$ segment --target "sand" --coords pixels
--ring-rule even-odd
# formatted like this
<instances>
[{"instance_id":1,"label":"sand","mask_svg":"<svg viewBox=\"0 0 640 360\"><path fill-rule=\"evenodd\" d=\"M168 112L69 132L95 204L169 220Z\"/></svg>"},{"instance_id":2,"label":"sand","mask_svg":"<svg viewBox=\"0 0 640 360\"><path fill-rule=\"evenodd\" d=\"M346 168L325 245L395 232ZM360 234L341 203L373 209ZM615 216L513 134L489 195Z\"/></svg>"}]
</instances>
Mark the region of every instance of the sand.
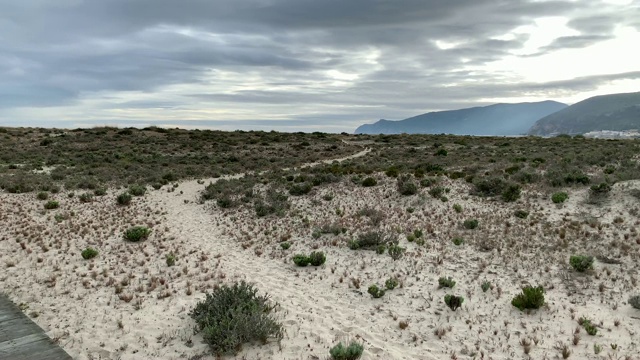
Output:
<instances>
[{"instance_id":1,"label":"sand","mask_svg":"<svg viewBox=\"0 0 640 360\"><path fill-rule=\"evenodd\" d=\"M638 277L638 202L627 190L640 187L638 182L616 183L609 203L597 206L585 204L586 190L568 189L570 200L559 206L552 203L548 192L525 191L521 200L510 204L469 195L470 185L461 180L441 179L441 185L450 188L447 203L431 197L423 189L421 195L402 197L395 191L395 180L376 173L380 185L366 189L347 181L317 188L307 196L292 198L292 209L287 217L257 218L252 209L223 210L210 203L201 204L198 200L203 181L183 181L172 192L170 185L135 198L129 207L116 206L115 198L124 189L110 189L107 195L85 204L64 192L52 196L62 204L58 210L46 210L34 194L0 194L0 288L75 359L213 359L199 335L193 335L194 322L187 313L214 285L246 279L281 305L276 315L284 324L286 333L282 342L246 345L236 359L327 359L330 348L340 341L357 340L365 344L364 359L557 359L564 344L572 351L569 359L640 359L640 312L627 304L628 295L640 293L635 281ZM398 260L370 251L348 249L346 241L371 228L394 234L408 251ZM528 313L521 312L509 304L524 284L546 286L546 306ZM617 264L596 261L594 271L579 274L568 265L569 255L581 253L603 256ZM308 253L316 249L327 253L327 263L320 267L297 268L290 259L295 253ZM393 276L399 279L402 285L376 300L367 293L367 287ZM153 229L151 236L141 243L126 242L121 234L132 225L147 225ZM348 230L343 234L312 237L313 230L325 223L339 224ZM580 316L588 317L599 330L595 337L581 329L577 346L573 343ZM379 227L357 212L366 207L379 209L386 215ZM445 293L465 296L464 306L454 312L442 303ZM405 235L417 228L424 231L425 245L407 241ZM438 289L438 277L451 275L457 283L453 290ZM88 245L100 251L95 259L84 260L79 253ZM479 229L465 230L460 224L471 217L479 220ZM517 219L512 214L517 208L531 211L528 219ZM173 252L177 259L175 266L168 267L164 257ZM291 249L281 250L280 240L290 237ZM486 279L494 288L484 293L479 286ZM459 247L450 241L458 235L466 241ZM464 207L461 214L452 209L454 202ZM528 356L521 343L531 342ZM329 202L322 197L328 192L334 196ZM404 330L399 327L401 320L409 324ZM595 355L594 344L603 348Z\"/></svg>"}]
</instances>

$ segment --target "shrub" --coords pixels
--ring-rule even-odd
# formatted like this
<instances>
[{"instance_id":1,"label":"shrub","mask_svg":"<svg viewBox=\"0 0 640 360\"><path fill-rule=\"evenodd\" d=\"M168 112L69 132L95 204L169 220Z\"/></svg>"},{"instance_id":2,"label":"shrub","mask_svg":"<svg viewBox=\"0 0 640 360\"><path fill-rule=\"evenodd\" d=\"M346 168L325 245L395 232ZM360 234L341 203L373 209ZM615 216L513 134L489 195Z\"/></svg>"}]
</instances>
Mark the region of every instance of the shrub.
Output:
<instances>
[{"instance_id":1,"label":"shrub","mask_svg":"<svg viewBox=\"0 0 640 360\"><path fill-rule=\"evenodd\" d=\"M386 237L384 233L380 231L369 231L371 232L364 233L359 235L357 241L357 248L366 249L375 249L379 247L379 245L385 245L391 241Z\"/></svg>"},{"instance_id":2,"label":"shrub","mask_svg":"<svg viewBox=\"0 0 640 360\"><path fill-rule=\"evenodd\" d=\"M89 193L84 193L79 196L79 200L84 203L92 202L93 200L93 194Z\"/></svg>"},{"instance_id":3,"label":"shrub","mask_svg":"<svg viewBox=\"0 0 640 360\"><path fill-rule=\"evenodd\" d=\"M102 196L106 195L107 191L105 188L98 188L94 190L94 195L97 196Z\"/></svg>"},{"instance_id":4,"label":"shrub","mask_svg":"<svg viewBox=\"0 0 640 360\"><path fill-rule=\"evenodd\" d=\"M289 192L291 195L296 196L301 196L307 194L311 191L313 186L309 183L305 182L304 183L294 184L290 187Z\"/></svg>"},{"instance_id":5,"label":"shrub","mask_svg":"<svg viewBox=\"0 0 640 360\"><path fill-rule=\"evenodd\" d=\"M396 288L399 284L398 280L395 278L390 278L385 281L385 288L388 290L392 290Z\"/></svg>"},{"instance_id":6,"label":"shrub","mask_svg":"<svg viewBox=\"0 0 640 360\"><path fill-rule=\"evenodd\" d=\"M92 248L88 247L81 252L83 259L90 259L95 257L98 255L98 251Z\"/></svg>"},{"instance_id":7,"label":"shrub","mask_svg":"<svg viewBox=\"0 0 640 360\"><path fill-rule=\"evenodd\" d=\"M323 252L319 252L313 251L309 256L309 261L311 265L315 266L319 266L323 265L326 261L326 257L324 253Z\"/></svg>"},{"instance_id":8,"label":"shrub","mask_svg":"<svg viewBox=\"0 0 640 360\"><path fill-rule=\"evenodd\" d=\"M146 192L146 187L139 185L131 185L128 190L131 195L136 196L143 196Z\"/></svg>"},{"instance_id":9,"label":"shrub","mask_svg":"<svg viewBox=\"0 0 640 360\"><path fill-rule=\"evenodd\" d=\"M377 181L375 178L371 177L366 177L362 182L362 186L365 187L371 187L377 185Z\"/></svg>"},{"instance_id":10,"label":"shrub","mask_svg":"<svg viewBox=\"0 0 640 360\"><path fill-rule=\"evenodd\" d=\"M174 266L176 261L176 257L173 253L169 253L168 255L167 253L165 257L167 266L170 266L168 267Z\"/></svg>"},{"instance_id":11,"label":"shrub","mask_svg":"<svg viewBox=\"0 0 640 360\"><path fill-rule=\"evenodd\" d=\"M382 244L379 244L376 249L376 253L379 255L384 254L384 253L386 249L386 245Z\"/></svg>"},{"instance_id":12,"label":"shrub","mask_svg":"<svg viewBox=\"0 0 640 360\"><path fill-rule=\"evenodd\" d=\"M455 286L456 282L450 277L440 277L438 281L439 287L440 288L452 288Z\"/></svg>"},{"instance_id":13,"label":"shrub","mask_svg":"<svg viewBox=\"0 0 640 360\"><path fill-rule=\"evenodd\" d=\"M381 289L376 285L370 285L368 289L368 293L374 298L379 298L385 295L385 290Z\"/></svg>"},{"instance_id":14,"label":"shrub","mask_svg":"<svg viewBox=\"0 0 640 360\"><path fill-rule=\"evenodd\" d=\"M55 209L59 208L59 202L57 201L50 200L44 204L44 208L47 209Z\"/></svg>"},{"instance_id":15,"label":"shrub","mask_svg":"<svg viewBox=\"0 0 640 360\"><path fill-rule=\"evenodd\" d=\"M463 210L462 206L459 204L455 204L454 203L453 208L456 213L461 213Z\"/></svg>"},{"instance_id":16,"label":"shrub","mask_svg":"<svg viewBox=\"0 0 640 360\"><path fill-rule=\"evenodd\" d=\"M127 205L131 203L132 197L128 192L124 192L117 196L117 203L120 205Z\"/></svg>"},{"instance_id":17,"label":"shrub","mask_svg":"<svg viewBox=\"0 0 640 360\"><path fill-rule=\"evenodd\" d=\"M513 298L512 305L522 311L525 309L538 309L544 305L544 290L542 286L533 287L531 286L525 286L520 294Z\"/></svg>"},{"instance_id":18,"label":"shrub","mask_svg":"<svg viewBox=\"0 0 640 360\"><path fill-rule=\"evenodd\" d=\"M400 245L395 244L391 244L388 248L388 252L394 261L400 259L403 255L406 249L399 246Z\"/></svg>"},{"instance_id":19,"label":"shrub","mask_svg":"<svg viewBox=\"0 0 640 360\"><path fill-rule=\"evenodd\" d=\"M283 335L283 326L272 317L271 313L277 305L270 305L269 295L257 296L257 290L251 285L241 281L230 286L225 284L214 289L212 293L207 293L205 300L196 304L189 314L195 320L197 325L196 330L201 332L204 340L215 354L219 355L238 352L244 343L255 341L267 342L269 338L282 339Z\"/></svg>"},{"instance_id":20,"label":"shrub","mask_svg":"<svg viewBox=\"0 0 640 360\"><path fill-rule=\"evenodd\" d=\"M399 193L404 196L408 196L416 194L418 192L418 188L416 184L407 176L403 176L397 179L397 188Z\"/></svg>"},{"instance_id":21,"label":"shrub","mask_svg":"<svg viewBox=\"0 0 640 360\"><path fill-rule=\"evenodd\" d=\"M385 171L385 174L389 177L398 177L399 173L399 169L397 167L393 166L389 168Z\"/></svg>"},{"instance_id":22,"label":"shrub","mask_svg":"<svg viewBox=\"0 0 640 360\"><path fill-rule=\"evenodd\" d=\"M413 234L410 234L406 235L406 238L408 242L412 242L416 240L416 238Z\"/></svg>"},{"instance_id":23,"label":"shrub","mask_svg":"<svg viewBox=\"0 0 640 360\"><path fill-rule=\"evenodd\" d=\"M434 198L439 198L444 194L445 190L443 187L439 186L435 187L434 187L429 190L429 194Z\"/></svg>"},{"instance_id":24,"label":"shrub","mask_svg":"<svg viewBox=\"0 0 640 360\"><path fill-rule=\"evenodd\" d=\"M594 336L597 334L597 327L593 325L589 319L582 317L578 320L579 323L585 330L589 335Z\"/></svg>"},{"instance_id":25,"label":"shrub","mask_svg":"<svg viewBox=\"0 0 640 360\"><path fill-rule=\"evenodd\" d=\"M503 201L508 202L514 202L518 200L520 198L521 194L521 186L517 184L509 184L504 190L502 193L502 197Z\"/></svg>"},{"instance_id":26,"label":"shrub","mask_svg":"<svg viewBox=\"0 0 640 360\"><path fill-rule=\"evenodd\" d=\"M575 270L579 272L583 272L585 271L593 268L593 264L594 260L592 256L579 255L575 255L570 257L570 264Z\"/></svg>"},{"instance_id":27,"label":"shrub","mask_svg":"<svg viewBox=\"0 0 640 360\"><path fill-rule=\"evenodd\" d=\"M415 229L413 233L413 234L415 237L416 238L421 238L423 235L423 231L419 229Z\"/></svg>"},{"instance_id":28,"label":"shrub","mask_svg":"<svg viewBox=\"0 0 640 360\"><path fill-rule=\"evenodd\" d=\"M481 288L483 292L487 292L488 290L492 288L492 286L490 282L485 280L481 285Z\"/></svg>"},{"instance_id":29,"label":"shrub","mask_svg":"<svg viewBox=\"0 0 640 360\"><path fill-rule=\"evenodd\" d=\"M429 187L435 184L436 182L436 180L432 178L425 178L420 181L420 186L425 187Z\"/></svg>"},{"instance_id":30,"label":"shrub","mask_svg":"<svg viewBox=\"0 0 640 360\"><path fill-rule=\"evenodd\" d=\"M37 199L42 200L47 200L49 196L48 193L43 191L44 192L39 192L37 195Z\"/></svg>"},{"instance_id":31,"label":"shrub","mask_svg":"<svg viewBox=\"0 0 640 360\"><path fill-rule=\"evenodd\" d=\"M596 204L605 200L608 195L612 189L610 184L604 182L597 185L590 186L589 197L588 202L592 204Z\"/></svg>"},{"instance_id":32,"label":"shrub","mask_svg":"<svg viewBox=\"0 0 640 360\"><path fill-rule=\"evenodd\" d=\"M526 219L528 217L529 213L528 211L522 210L518 210L514 212L514 216L515 216L522 219Z\"/></svg>"},{"instance_id":33,"label":"shrub","mask_svg":"<svg viewBox=\"0 0 640 360\"><path fill-rule=\"evenodd\" d=\"M457 296L453 295L446 294L448 295L445 295L444 300L445 304L452 310L455 311L461 306L465 299L461 296Z\"/></svg>"},{"instance_id":34,"label":"shrub","mask_svg":"<svg viewBox=\"0 0 640 360\"><path fill-rule=\"evenodd\" d=\"M451 241L455 244L454 245L458 246L463 244L464 243L464 239L460 237L456 237Z\"/></svg>"},{"instance_id":35,"label":"shrub","mask_svg":"<svg viewBox=\"0 0 640 360\"><path fill-rule=\"evenodd\" d=\"M640 295L633 295L635 296L631 296L628 301L631 306L636 309L640 310Z\"/></svg>"},{"instance_id":36,"label":"shrub","mask_svg":"<svg viewBox=\"0 0 640 360\"><path fill-rule=\"evenodd\" d=\"M284 242L280 244L280 246L282 249L283 250L287 250L291 247L291 243L287 242Z\"/></svg>"},{"instance_id":37,"label":"shrub","mask_svg":"<svg viewBox=\"0 0 640 360\"><path fill-rule=\"evenodd\" d=\"M148 228L143 226L134 226L125 231L125 239L132 242L138 242L147 238L151 232L152 231Z\"/></svg>"},{"instance_id":38,"label":"shrub","mask_svg":"<svg viewBox=\"0 0 640 360\"><path fill-rule=\"evenodd\" d=\"M489 178L478 178L474 179L475 193L481 196L493 196L501 194L507 186L506 180L498 177L491 177Z\"/></svg>"},{"instance_id":39,"label":"shrub","mask_svg":"<svg viewBox=\"0 0 640 360\"><path fill-rule=\"evenodd\" d=\"M448 151L445 149L440 149L435 152L434 156L446 156L448 155Z\"/></svg>"},{"instance_id":40,"label":"shrub","mask_svg":"<svg viewBox=\"0 0 640 360\"><path fill-rule=\"evenodd\" d=\"M568 194L564 192L557 192L552 195L552 201L557 204L565 202L568 198Z\"/></svg>"},{"instance_id":41,"label":"shrub","mask_svg":"<svg viewBox=\"0 0 640 360\"><path fill-rule=\"evenodd\" d=\"M478 226L478 220L474 219L467 219L469 220L465 220L463 224L464 228L469 229L476 229Z\"/></svg>"},{"instance_id":42,"label":"shrub","mask_svg":"<svg viewBox=\"0 0 640 360\"><path fill-rule=\"evenodd\" d=\"M346 348L341 342L337 345L331 348L329 352L332 360L355 360L359 359L362 355L364 348L362 344L352 341Z\"/></svg>"},{"instance_id":43,"label":"shrub","mask_svg":"<svg viewBox=\"0 0 640 360\"><path fill-rule=\"evenodd\" d=\"M301 254L295 254L293 258L293 262L298 266L303 267L307 266L311 261L311 260L308 256Z\"/></svg>"}]
</instances>

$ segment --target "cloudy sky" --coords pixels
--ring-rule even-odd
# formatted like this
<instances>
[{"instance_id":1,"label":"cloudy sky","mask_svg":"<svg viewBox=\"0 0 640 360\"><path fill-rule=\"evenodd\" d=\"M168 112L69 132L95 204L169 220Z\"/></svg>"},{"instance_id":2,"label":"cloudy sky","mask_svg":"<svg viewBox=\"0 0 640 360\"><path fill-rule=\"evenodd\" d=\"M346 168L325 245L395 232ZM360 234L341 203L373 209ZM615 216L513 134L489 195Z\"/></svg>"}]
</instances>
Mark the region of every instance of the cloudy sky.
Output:
<instances>
[{"instance_id":1,"label":"cloudy sky","mask_svg":"<svg viewBox=\"0 0 640 360\"><path fill-rule=\"evenodd\" d=\"M0 125L21 126L78 127L101 125L138 126L152 125L226 129L255 129L287 131L353 131L358 125L380 119L401 119L430 111L443 110L502 102L536 101L549 99L572 103L597 94L640 91L640 0L183 0L0 0Z\"/></svg>"}]
</instances>

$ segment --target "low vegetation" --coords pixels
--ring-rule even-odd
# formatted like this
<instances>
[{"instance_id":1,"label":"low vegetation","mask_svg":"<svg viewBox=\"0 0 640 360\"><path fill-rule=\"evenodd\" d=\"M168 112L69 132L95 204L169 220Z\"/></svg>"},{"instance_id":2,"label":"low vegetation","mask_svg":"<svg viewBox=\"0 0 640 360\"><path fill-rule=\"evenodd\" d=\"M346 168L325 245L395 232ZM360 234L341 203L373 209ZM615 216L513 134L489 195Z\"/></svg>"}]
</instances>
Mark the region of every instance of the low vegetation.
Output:
<instances>
[{"instance_id":1,"label":"low vegetation","mask_svg":"<svg viewBox=\"0 0 640 360\"><path fill-rule=\"evenodd\" d=\"M198 302L189 314L197 322L196 330L201 333L204 340L215 354L221 355L226 354L236 354L241 350L243 344L258 341L265 344L269 339L281 340L284 334L283 325L277 321L272 313L278 304L272 304L268 295L258 295L258 290L251 284L242 281L231 285L223 284L207 294L205 300Z\"/></svg>"},{"instance_id":2,"label":"low vegetation","mask_svg":"<svg viewBox=\"0 0 640 360\"><path fill-rule=\"evenodd\" d=\"M544 294L544 290L542 286L532 287L534 286L525 286L520 294L513 298L511 304L515 307L522 311L526 309L538 309L544 305L545 299Z\"/></svg>"}]
</instances>

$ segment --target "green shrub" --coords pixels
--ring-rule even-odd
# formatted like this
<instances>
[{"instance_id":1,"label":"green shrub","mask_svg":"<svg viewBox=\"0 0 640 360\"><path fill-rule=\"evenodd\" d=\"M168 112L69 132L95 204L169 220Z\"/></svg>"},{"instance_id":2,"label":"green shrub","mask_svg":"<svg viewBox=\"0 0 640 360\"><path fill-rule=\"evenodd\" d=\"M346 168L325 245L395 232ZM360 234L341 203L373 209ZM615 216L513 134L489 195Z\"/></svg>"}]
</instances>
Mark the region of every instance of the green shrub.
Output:
<instances>
[{"instance_id":1,"label":"green shrub","mask_svg":"<svg viewBox=\"0 0 640 360\"><path fill-rule=\"evenodd\" d=\"M197 325L196 330L201 332L204 340L215 354L219 355L239 352L244 343L259 341L265 344L270 337L279 340L283 338L283 326L274 319L271 314L277 305L271 305L268 295L261 296L257 295L258 290L251 285L241 281L230 286L225 284L214 289L211 293L207 293L205 300L196 304L189 314L195 321Z\"/></svg>"},{"instance_id":2,"label":"green shrub","mask_svg":"<svg viewBox=\"0 0 640 360\"><path fill-rule=\"evenodd\" d=\"M423 187L429 187L435 184L436 182L436 180L432 178L425 178L420 181L420 186Z\"/></svg>"},{"instance_id":3,"label":"green shrub","mask_svg":"<svg viewBox=\"0 0 640 360\"><path fill-rule=\"evenodd\" d=\"M294 184L290 187L289 192L291 195L296 196L301 196L307 194L311 191L313 187L311 183L303 182L305 183Z\"/></svg>"},{"instance_id":4,"label":"green shrub","mask_svg":"<svg viewBox=\"0 0 640 360\"><path fill-rule=\"evenodd\" d=\"M374 298L379 298L385 295L385 290L381 289L376 285L370 285L368 289L368 293Z\"/></svg>"},{"instance_id":5,"label":"green shrub","mask_svg":"<svg viewBox=\"0 0 640 360\"><path fill-rule=\"evenodd\" d=\"M492 288L492 286L490 282L485 280L481 285L481 288L483 292L487 292L488 290Z\"/></svg>"},{"instance_id":6,"label":"green shrub","mask_svg":"<svg viewBox=\"0 0 640 360\"><path fill-rule=\"evenodd\" d=\"M96 188L94 191L94 195L97 196L105 196L107 192L106 188Z\"/></svg>"},{"instance_id":7,"label":"green shrub","mask_svg":"<svg viewBox=\"0 0 640 360\"><path fill-rule=\"evenodd\" d=\"M464 243L464 239L460 237L456 237L451 241L455 244L454 245L458 246L463 244Z\"/></svg>"},{"instance_id":8,"label":"green shrub","mask_svg":"<svg viewBox=\"0 0 640 360\"><path fill-rule=\"evenodd\" d=\"M398 177L399 173L399 169L396 167L393 166L389 168L385 171L385 174L389 177Z\"/></svg>"},{"instance_id":9,"label":"green shrub","mask_svg":"<svg viewBox=\"0 0 640 360\"><path fill-rule=\"evenodd\" d=\"M452 288L455 286L456 282L450 277L440 277L438 281L439 287L440 288Z\"/></svg>"},{"instance_id":10,"label":"green shrub","mask_svg":"<svg viewBox=\"0 0 640 360\"><path fill-rule=\"evenodd\" d=\"M518 210L514 212L514 215L519 218L524 219L525 219L529 216L529 212L524 210Z\"/></svg>"},{"instance_id":11,"label":"green shrub","mask_svg":"<svg viewBox=\"0 0 640 360\"><path fill-rule=\"evenodd\" d=\"M377 185L377 181L375 178L371 177L366 177L362 182L362 186L365 187L371 187Z\"/></svg>"},{"instance_id":12,"label":"green shrub","mask_svg":"<svg viewBox=\"0 0 640 360\"><path fill-rule=\"evenodd\" d=\"M416 238L413 234L410 234L406 235L406 238L408 242L412 242L416 240Z\"/></svg>"},{"instance_id":13,"label":"green shrub","mask_svg":"<svg viewBox=\"0 0 640 360\"><path fill-rule=\"evenodd\" d=\"M326 261L326 257L324 253L315 251L309 255L309 261L312 266L319 266L323 265Z\"/></svg>"},{"instance_id":14,"label":"green shrub","mask_svg":"<svg viewBox=\"0 0 640 360\"><path fill-rule=\"evenodd\" d=\"M128 192L132 195L135 196L143 196L146 192L146 188L145 186L137 185L131 185L129 188Z\"/></svg>"},{"instance_id":15,"label":"green shrub","mask_svg":"<svg viewBox=\"0 0 640 360\"><path fill-rule=\"evenodd\" d=\"M130 228L125 231L125 239L132 242L138 242L147 238L151 232L152 231L148 228L143 226L135 226Z\"/></svg>"},{"instance_id":16,"label":"green shrub","mask_svg":"<svg viewBox=\"0 0 640 360\"><path fill-rule=\"evenodd\" d=\"M593 268L593 264L594 260L592 256L580 255L573 255L575 256L570 256L570 264L575 270L579 272L583 272L585 271Z\"/></svg>"},{"instance_id":17,"label":"green shrub","mask_svg":"<svg viewBox=\"0 0 640 360\"><path fill-rule=\"evenodd\" d=\"M386 245L382 244L379 244L376 249L376 253L379 255L384 254L384 253L386 250Z\"/></svg>"},{"instance_id":18,"label":"green shrub","mask_svg":"<svg viewBox=\"0 0 640 360\"><path fill-rule=\"evenodd\" d=\"M440 149L435 152L434 156L446 156L448 155L448 151L445 149Z\"/></svg>"},{"instance_id":19,"label":"green shrub","mask_svg":"<svg viewBox=\"0 0 640 360\"><path fill-rule=\"evenodd\" d=\"M391 241L386 237L384 233L380 231L369 231L369 232L358 235L357 244L357 249L377 249L381 245L385 245Z\"/></svg>"},{"instance_id":20,"label":"green shrub","mask_svg":"<svg viewBox=\"0 0 640 360\"><path fill-rule=\"evenodd\" d=\"M640 310L640 295L633 295L635 296L631 296L628 301L631 306L636 309Z\"/></svg>"},{"instance_id":21,"label":"green shrub","mask_svg":"<svg viewBox=\"0 0 640 360\"><path fill-rule=\"evenodd\" d=\"M474 219L467 219L469 220L465 220L463 224L464 228L469 229L476 229L478 226L478 220Z\"/></svg>"},{"instance_id":22,"label":"green shrub","mask_svg":"<svg viewBox=\"0 0 640 360\"><path fill-rule=\"evenodd\" d=\"M347 246L352 250L356 250L360 248L359 243L357 240L352 239L348 241Z\"/></svg>"},{"instance_id":23,"label":"green shrub","mask_svg":"<svg viewBox=\"0 0 640 360\"><path fill-rule=\"evenodd\" d=\"M487 178L474 178L475 193L481 196L495 196L503 193L507 186L507 182L503 179L499 177L491 177Z\"/></svg>"},{"instance_id":24,"label":"green shrub","mask_svg":"<svg viewBox=\"0 0 640 360\"><path fill-rule=\"evenodd\" d=\"M568 194L564 192L557 192L552 195L552 202L557 204L565 202L568 198Z\"/></svg>"},{"instance_id":25,"label":"green shrub","mask_svg":"<svg viewBox=\"0 0 640 360\"><path fill-rule=\"evenodd\" d=\"M168 267L174 266L176 261L176 257L173 253L169 253L168 255L167 253L165 257L167 266L170 266Z\"/></svg>"},{"instance_id":26,"label":"green shrub","mask_svg":"<svg viewBox=\"0 0 640 360\"><path fill-rule=\"evenodd\" d=\"M399 246L400 245L394 244L392 244L388 246L388 252L394 261L399 259L403 256L406 249Z\"/></svg>"},{"instance_id":27,"label":"green shrub","mask_svg":"<svg viewBox=\"0 0 640 360\"><path fill-rule=\"evenodd\" d=\"M307 266L311 261L311 260L308 256L301 254L295 254L293 258L293 262L298 266L303 267Z\"/></svg>"},{"instance_id":28,"label":"green shrub","mask_svg":"<svg viewBox=\"0 0 640 360\"><path fill-rule=\"evenodd\" d=\"M509 184L504 190L502 193L502 197L503 201L508 202L514 202L518 200L520 198L521 194L521 186L517 184Z\"/></svg>"},{"instance_id":29,"label":"green shrub","mask_svg":"<svg viewBox=\"0 0 640 360\"><path fill-rule=\"evenodd\" d=\"M415 229L413 233L413 234L415 237L416 238L421 238L423 235L423 231L419 229Z\"/></svg>"},{"instance_id":30,"label":"green shrub","mask_svg":"<svg viewBox=\"0 0 640 360\"><path fill-rule=\"evenodd\" d=\"M522 311L525 309L538 309L544 305L544 290L542 286L533 287L531 286L525 286L520 294L513 298L512 305Z\"/></svg>"},{"instance_id":31,"label":"green shrub","mask_svg":"<svg viewBox=\"0 0 640 360\"><path fill-rule=\"evenodd\" d=\"M59 202L57 201L50 200L44 204L44 208L47 209L55 209L59 208Z\"/></svg>"},{"instance_id":32,"label":"green shrub","mask_svg":"<svg viewBox=\"0 0 640 360\"><path fill-rule=\"evenodd\" d=\"M362 355L364 348L362 344L352 341L346 348L341 342L337 345L331 348L329 352L332 360L355 360L359 359Z\"/></svg>"},{"instance_id":33,"label":"green shrub","mask_svg":"<svg viewBox=\"0 0 640 360\"><path fill-rule=\"evenodd\" d=\"M412 195L417 194L418 190L418 188L416 184L407 176L403 176L398 178L397 183L397 188L399 193L404 196L408 196Z\"/></svg>"},{"instance_id":34,"label":"green shrub","mask_svg":"<svg viewBox=\"0 0 640 360\"><path fill-rule=\"evenodd\" d=\"M461 306L465 299L461 296L457 296L453 295L446 294L448 295L445 295L444 300L445 304L452 310L455 311Z\"/></svg>"},{"instance_id":35,"label":"green shrub","mask_svg":"<svg viewBox=\"0 0 640 360\"><path fill-rule=\"evenodd\" d=\"M461 213L463 210L462 206L459 204L455 204L454 203L453 208L456 213Z\"/></svg>"},{"instance_id":36,"label":"green shrub","mask_svg":"<svg viewBox=\"0 0 640 360\"><path fill-rule=\"evenodd\" d=\"M437 187L434 187L429 190L429 194L434 198L439 198L443 195L445 191L444 187L439 186L435 186Z\"/></svg>"},{"instance_id":37,"label":"green shrub","mask_svg":"<svg viewBox=\"0 0 640 360\"><path fill-rule=\"evenodd\" d=\"M37 199L42 200L46 200L50 197L49 196L47 192L39 192L37 195Z\"/></svg>"},{"instance_id":38,"label":"green shrub","mask_svg":"<svg viewBox=\"0 0 640 360\"><path fill-rule=\"evenodd\" d=\"M396 288L399 284L398 280L395 278L390 278L385 281L385 288L388 290L392 290Z\"/></svg>"},{"instance_id":39,"label":"green shrub","mask_svg":"<svg viewBox=\"0 0 640 360\"><path fill-rule=\"evenodd\" d=\"M88 247L81 252L82 257L85 259L90 259L95 257L98 255L98 251L92 248Z\"/></svg>"},{"instance_id":40,"label":"green shrub","mask_svg":"<svg viewBox=\"0 0 640 360\"><path fill-rule=\"evenodd\" d=\"M79 200L84 203L92 202L93 200L93 194L89 193L84 193L79 196Z\"/></svg>"},{"instance_id":41,"label":"green shrub","mask_svg":"<svg viewBox=\"0 0 640 360\"><path fill-rule=\"evenodd\" d=\"M127 205L131 203L132 197L128 192L124 192L117 196L117 203L120 205Z\"/></svg>"},{"instance_id":42,"label":"green shrub","mask_svg":"<svg viewBox=\"0 0 640 360\"><path fill-rule=\"evenodd\" d=\"M282 249L283 250L287 250L291 247L291 243L287 242L284 242L280 244L280 246Z\"/></svg>"},{"instance_id":43,"label":"green shrub","mask_svg":"<svg viewBox=\"0 0 640 360\"><path fill-rule=\"evenodd\" d=\"M594 336L597 334L597 327L593 325L589 319L582 317L581 317L578 322L585 330L589 335Z\"/></svg>"}]
</instances>

